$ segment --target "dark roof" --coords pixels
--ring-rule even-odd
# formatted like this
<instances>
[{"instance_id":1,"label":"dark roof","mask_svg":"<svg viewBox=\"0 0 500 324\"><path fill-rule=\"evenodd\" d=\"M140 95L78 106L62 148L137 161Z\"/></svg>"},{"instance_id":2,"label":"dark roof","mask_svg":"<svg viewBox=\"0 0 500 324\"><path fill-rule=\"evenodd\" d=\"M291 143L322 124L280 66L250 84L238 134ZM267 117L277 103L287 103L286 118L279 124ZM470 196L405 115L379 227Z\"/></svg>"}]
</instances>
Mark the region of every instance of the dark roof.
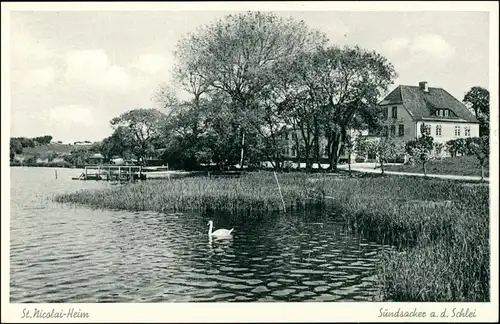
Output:
<instances>
[{"instance_id":1,"label":"dark roof","mask_svg":"<svg viewBox=\"0 0 500 324\"><path fill-rule=\"evenodd\" d=\"M463 121L475 123L479 123L475 117L462 102L458 100L442 88L428 87L428 92L424 92L419 86L400 85L385 97L378 105L403 104L413 118L419 120L450 120ZM457 116L441 117L437 117L435 113L436 109L449 109Z\"/></svg>"}]
</instances>

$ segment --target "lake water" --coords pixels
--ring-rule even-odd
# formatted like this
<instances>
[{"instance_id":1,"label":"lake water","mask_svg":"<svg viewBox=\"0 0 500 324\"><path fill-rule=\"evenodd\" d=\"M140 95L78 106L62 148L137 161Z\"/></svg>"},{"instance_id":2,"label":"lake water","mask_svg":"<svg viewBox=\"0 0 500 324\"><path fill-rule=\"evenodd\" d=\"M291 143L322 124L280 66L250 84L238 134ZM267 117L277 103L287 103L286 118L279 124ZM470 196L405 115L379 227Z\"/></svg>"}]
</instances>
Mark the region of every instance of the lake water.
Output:
<instances>
[{"instance_id":1,"label":"lake water","mask_svg":"<svg viewBox=\"0 0 500 324\"><path fill-rule=\"evenodd\" d=\"M347 233L342 224L333 217L323 213L267 216L254 219L224 215L174 214L96 210L53 202L52 198L59 193L112 185L108 182L70 180L72 176L79 176L81 169L13 168L11 172L10 263L10 302L156 302L229 301L371 301L379 299L375 270L381 251L388 248ZM207 222L212 219L216 228L235 228L232 240L209 240ZM55 180L55 169L59 176Z\"/></svg>"}]
</instances>

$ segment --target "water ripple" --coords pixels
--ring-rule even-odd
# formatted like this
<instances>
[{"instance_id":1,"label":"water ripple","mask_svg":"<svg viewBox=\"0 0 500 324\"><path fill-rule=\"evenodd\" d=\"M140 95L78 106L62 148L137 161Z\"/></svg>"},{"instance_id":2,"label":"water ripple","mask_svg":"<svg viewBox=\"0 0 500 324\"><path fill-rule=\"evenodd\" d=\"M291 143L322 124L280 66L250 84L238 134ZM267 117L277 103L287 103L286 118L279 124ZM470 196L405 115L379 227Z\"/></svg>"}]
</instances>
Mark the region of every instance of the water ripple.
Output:
<instances>
[{"instance_id":1,"label":"water ripple","mask_svg":"<svg viewBox=\"0 0 500 324\"><path fill-rule=\"evenodd\" d=\"M10 270L11 302L203 302L224 301L237 302L260 301L368 301L377 299L379 289L375 272L380 252L388 248L346 233L342 224L335 222L333 217L313 215L313 222L303 215L293 215L270 217L257 220L231 217L227 215L175 214L97 210L53 203L49 198L58 193L106 186L106 183L68 180L79 171L64 169L59 171L60 178L55 182L52 169L12 168ZM234 227L238 229L232 240L208 240L206 224L208 219L213 219L217 227Z\"/></svg>"}]
</instances>

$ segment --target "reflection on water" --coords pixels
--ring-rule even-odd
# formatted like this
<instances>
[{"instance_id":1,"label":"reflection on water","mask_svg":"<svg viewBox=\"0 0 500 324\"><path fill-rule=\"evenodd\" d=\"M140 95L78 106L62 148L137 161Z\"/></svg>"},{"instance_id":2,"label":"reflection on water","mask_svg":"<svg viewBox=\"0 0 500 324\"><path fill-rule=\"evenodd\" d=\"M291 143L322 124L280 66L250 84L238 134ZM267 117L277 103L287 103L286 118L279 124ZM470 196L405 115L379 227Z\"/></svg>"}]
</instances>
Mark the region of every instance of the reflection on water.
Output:
<instances>
[{"instance_id":1,"label":"reflection on water","mask_svg":"<svg viewBox=\"0 0 500 324\"><path fill-rule=\"evenodd\" d=\"M380 251L388 248L345 233L342 225L323 213L264 216L257 218L233 217L229 215L169 214L97 210L52 203L53 194L87 188L110 186L105 182L69 180L80 170L59 169L56 181L53 169L29 168L11 168L11 282L11 302L142 302L231 301L319 301L376 300L378 293L374 271ZM207 219L213 219L215 228L236 228L231 239L209 239Z\"/></svg>"}]
</instances>

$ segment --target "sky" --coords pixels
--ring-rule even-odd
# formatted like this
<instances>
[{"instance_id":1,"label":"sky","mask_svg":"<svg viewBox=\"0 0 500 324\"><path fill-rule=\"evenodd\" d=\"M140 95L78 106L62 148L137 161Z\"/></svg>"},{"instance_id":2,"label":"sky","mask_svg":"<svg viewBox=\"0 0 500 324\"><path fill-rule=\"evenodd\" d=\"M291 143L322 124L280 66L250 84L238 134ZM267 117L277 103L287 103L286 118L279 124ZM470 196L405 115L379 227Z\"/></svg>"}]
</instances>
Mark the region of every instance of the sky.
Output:
<instances>
[{"instance_id":1,"label":"sky","mask_svg":"<svg viewBox=\"0 0 500 324\"><path fill-rule=\"evenodd\" d=\"M98 141L110 135L112 131L109 120L131 109L155 107L155 103L151 99L158 86L171 80L171 69L175 61L173 52L178 42L188 33L232 12L212 11L100 11L60 11L18 11L11 14L10 38L11 56L10 66L11 88L11 122L10 135L30 137L52 135L54 140L68 142L88 140ZM392 88L400 84L417 85L419 81L427 81L430 87L441 87L460 100L472 86L489 87L489 13L480 11L468 12L448 12L416 11L410 12L280 11L274 13L281 16L290 16L304 21L311 27L324 32L333 45L356 45L383 54L394 66L399 75Z\"/></svg>"}]
</instances>

